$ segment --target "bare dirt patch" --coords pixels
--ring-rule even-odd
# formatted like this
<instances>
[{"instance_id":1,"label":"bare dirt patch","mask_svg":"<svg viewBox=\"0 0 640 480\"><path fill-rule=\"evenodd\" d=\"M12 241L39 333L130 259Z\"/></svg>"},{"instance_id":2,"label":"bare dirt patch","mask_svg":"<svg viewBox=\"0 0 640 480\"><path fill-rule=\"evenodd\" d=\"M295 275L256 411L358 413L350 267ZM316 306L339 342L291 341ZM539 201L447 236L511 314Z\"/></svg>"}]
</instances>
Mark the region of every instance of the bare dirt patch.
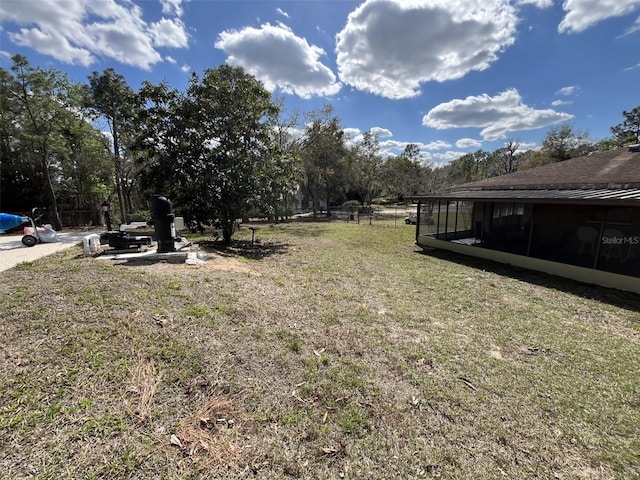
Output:
<instances>
[{"instance_id":1,"label":"bare dirt patch","mask_svg":"<svg viewBox=\"0 0 640 480\"><path fill-rule=\"evenodd\" d=\"M150 271L155 271L168 273L174 271L177 275L200 270L213 272L215 271L240 273L250 275L261 275L256 269L239 259L229 255L222 255L215 252L203 254L201 259L195 264L187 264L184 260L176 261L154 261L126 262L131 266L138 266L143 267Z\"/></svg>"}]
</instances>

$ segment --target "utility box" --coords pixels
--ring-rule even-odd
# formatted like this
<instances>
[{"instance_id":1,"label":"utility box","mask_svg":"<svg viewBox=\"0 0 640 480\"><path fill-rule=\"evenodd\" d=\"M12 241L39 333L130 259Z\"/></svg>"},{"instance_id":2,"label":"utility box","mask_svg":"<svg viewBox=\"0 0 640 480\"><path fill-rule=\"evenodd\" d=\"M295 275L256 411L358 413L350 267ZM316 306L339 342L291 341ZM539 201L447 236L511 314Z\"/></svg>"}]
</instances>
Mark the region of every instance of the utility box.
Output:
<instances>
[{"instance_id":1,"label":"utility box","mask_svg":"<svg viewBox=\"0 0 640 480\"><path fill-rule=\"evenodd\" d=\"M152 219L148 225L153 225L158 246L157 251L160 253L172 252L176 251L175 244L176 239L175 216L172 211L172 204L167 198L161 195L154 195L151 209Z\"/></svg>"}]
</instances>

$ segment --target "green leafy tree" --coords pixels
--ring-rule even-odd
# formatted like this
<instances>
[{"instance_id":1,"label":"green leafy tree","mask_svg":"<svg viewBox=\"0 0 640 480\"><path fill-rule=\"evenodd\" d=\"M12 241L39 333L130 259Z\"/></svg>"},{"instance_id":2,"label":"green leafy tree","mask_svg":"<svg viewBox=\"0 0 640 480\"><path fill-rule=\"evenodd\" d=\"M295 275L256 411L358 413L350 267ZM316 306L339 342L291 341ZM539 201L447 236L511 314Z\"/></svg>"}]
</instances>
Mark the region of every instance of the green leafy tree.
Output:
<instances>
[{"instance_id":1,"label":"green leafy tree","mask_svg":"<svg viewBox=\"0 0 640 480\"><path fill-rule=\"evenodd\" d=\"M346 161L347 151L344 139L344 134L338 118L333 115L333 108L329 104L321 110L311 114L311 120L305 129L303 142L301 146L301 155L304 171L304 188L312 200L313 216L317 215L321 200L325 199L327 206L327 216L330 215L329 208L336 200L346 187Z\"/></svg>"},{"instance_id":2,"label":"green leafy tree","mask_svg":"<svg viewBox=\"0 0 640 480\"><path fill-rule=\"evenodd\" d=\"M401 155L388 158L383 166L383 175L386 196L394 199L397 201L404 201L405 196L417 193L419 166L408 158Z\"/></svg>"},{"instance_id":3,"label":"green leafy tree","mask_svg":"<svg viewBox=\"0 0 640 480\"><path fill-rule=\"evenodd\" d=\"M230 245L236 222L252 207L259 204L265 190L265 177L274 173L271 168L274 151L270 121L277 113L277 106L272 102L270 93L253 77L240 68L224 65L215 69L206 69L202 77L193 73L186 92L183 96L163 85L157 86L145 85L142 97L146 103L148 112L140 122L141 133L136 142L137 155L146 163L146 178L165 188L178 209L191 219L205 223L220 225L225 243Z\"/></svg>"},{"instance_id":4,"label":"green leafy tree","mask_svg":"<svg viewBox=\"0 0 640 480\"><path fill-rule=\"evenodd\" d=\"M11 72L0 68L0 211L17 211L22 208L19 204L19 199L24 196L31 196L25 194L32 186L29 180L29 164L23 160L19 153L20 145L18 138L21 129L19 120L22 112L21 102L19 102L19 85Z\"/></svg>"},{"instance_id":5,"label":"green leafy tree","mask_svg":"<svg viewBox=\"0 0 640 480\"><path fill-rule=\"evenodd\" d=\"M180 185L175 160L180 154L180 150L185 148L183 134L187 127L187 119L183 118L181 113L185 110L181 105L185 100L184 95L175 89L170 88L167 82L161 82L157 86L145 80L137 93L141 107L136 114L134 130L137 135L132 139L131 146L136 168L140 173L140 186L141 192L147 199L151 199L154 193L163 193L173 198L177 198L177 189ZM190 220L197 220L196 215L190 212L187 206L182 205L182 213Z\"/></svg>"},{"instance_id":6,"label":"green leafy tree","mask_svg":"<svg viewBox=\"0 0 640 480\"><path fill-rule=\"evenodd\" d=\"M420 193L432 193L438 190L441 184L438 173L436 175L436 169L430 164L424 161L418 145L414 144L408 144L405 148L401 156L410 160L416 167L415 177L414 181L415 183L410 193L413 195Z\"/></svg>"},{"instance_id":7,"label":"green leafy tree","mask_svg":"<svg viewBox=\"0 0 640 480\"><path fill-rule=\"evenodd\" d=\"M59 212L65 210L79 210L96 211L111 173L100 133L88 122L85 113L81 108L83 86L69 81L64 73L54 70L45 70L31 66L25 56L13 56L14 63L11 72L0 68L0 154L2 159L0 177L3 202L11 211L27 211L35 206L47 206L51 222L58 230L63 226ZM83 223L91 218L75 216L74 220Z\"/></svg>"},{"instance_id":8,"label":"green leafy tree","mask_svg":"<svg viewBox=\"0 0 640 480\"><path fill-rule=\"evenodd\" d=\"M303 177L303 171L300 156L300 139L297 133L298 116L296 111L284 118L281 113L283 109L283 99L276 100L278 114L271 117L270 122L270 129L271 139L269 153L270 161L262 164L266 170L259 175L263 179L262 202L268 214L270 220L287 219L293 212L293 203Z\"/></svg>"},{"instance_id":9,"label":"green leafy tree","mask_svg":"<svg viewBox=\"0 0 640 480\"><path fill-rule=\"evenodd\" d=\"M379 140L378 136L368 131L363 134L363 139L355 144L351 150L348 180L348 184L351 190L358 196L358 200L364 205L370 205L373 198L382 191L382 172L383 160L380 154Z\"/></svg>"},{"instance_id":10,"label":"green leafy tree","mask_svg":"<svg viewBox=\"0 0 640 480\"><path fill-rule=\"evenodd\" d=\"M89 77L89 85L86 100L86 105L92 108L97 118L104 118L107 122L111 137L110 151L113 157L115 180L115 187L122 222L127 223L129 213L132 208L131 195L131 184L133 180L130 171L130 166L126 161L131 159L126 150L126 140L133 137L132 127L138 108L138 101L134 91L130 87L123 76L117 73L111 68L107 68L103 73L93 72Z\"/></svg>"},{"instance_id":11,"label":"green leafy tree","mask_svg":"<svg viewBox=\"0 0 640 480\"><path fill-rule=\"evenodd\" d=\"M1 72L4 106L12 117L7 117L4 108L1 121L3 132L2 137L3 160L7 156L10 172L4 172L18 178L21 174L26 182L32 184L32 201L45 203L53 226L59 230L63 227L59 212L57 191L63 174L63 167L69 155L69 146L65 139L65 132L81 121L74 112L78 107L77 87L69 81L66 75L54 69L45 70L31 65L25 56L13 55L12 74Z\"/></svg>"},{"instance_id":12,"label":"green leafy tree","mask_svg":"<svg viewBox=\"0 0 640 480\"><path fill-rule=\"evenodd\" d=\"M487 178L489 169L489 165L491 154L483 150L479 150L473 153L466 154L450 162L444 169L447 179L447 184L461 184L475 181Z\"/></svg>"},{"instance_id":13,"label":"green leafy tree","mask_svg":"<svg viewBox=\"0 0 640 480\"><path fill-rule=\"evenodd\" d=\"M638 106L629 111L623 111L624 121L610 129L616 144L620 147L627 145L640 143L640 106Z\"/></svg>"},{"instance_id":14,"label":"green leafy tree","mask_svg":"<svg viewBox=\"0 0 640 480\"><path fill-rule=\"evenodd\" d=\"M404 202L406 196L429 193L429 180L431 177L431 168L422 164L420 156L420 148L415 144L408 144L401 155L389 157L385 162L382 168L382 174L384 185L384 194L400 202Z\"/></svg>"},{"instance_id":15,"label":"green leafy tree","mask_svg":"<svg viewBox=\"0 0 640 480\"><path fill-rule=\"evenodd\" d=\"M542 151L538 150L527 150L521 154L518 169L523 170L533 168L544 165L549 163L549 159Z\"/></svg>"},{"instance_id":16,"label":"green leafy tree","mask_svg":"<svg viewBox=\"0 0 640 480\"><path fill-rule=\"evenodd\" d=\"M405 146L404 150L401 155L403 157L408 159L413 162L419 162L421 157L420 147L416 144L411 143Z\"/></svg>"},{"instance_id":17,"label":"green leafy tree","mask_svg":"<svg viewBox=\"0 0 640 480\"><path fill-rule=\"evenodd\" d=\"M589 154L596 150L593 143L588 140L589 136L588 132L575 132L571 126L567 125L551 128L547 133L541 145L541 150L547 159L547 163L554 163Z\"/></svg>"},{"instance_id":18,"label":"green leafy tree","mask_svg":"<svg viewBox=\"0 0 640 480\"><path fill-rule=\"evenodd\" d=\"M617 140L613 137L609 137L600 140L595 143L595 147L597 152L604 152L615 149L620 147Z\"/></svg>"},{"instance_id":19,"label":"green leafy tree","mask_svg":"<svg viewBox=\"0 0 640 480\"><path fill-rule=\"evenodd\" d=\"M61 132L66 146L67 154L66 160L62 165L62 174L59 197L60 203L65 209L76 211L80 210L97 212L97 207L112 190L113 172L113 165L108 151L104 145L105 137L86 121L79 118L73 118L71 122L67 123ZM93 222L98 223L101 221L96 214Z\"/></svg>"}]
</instances>

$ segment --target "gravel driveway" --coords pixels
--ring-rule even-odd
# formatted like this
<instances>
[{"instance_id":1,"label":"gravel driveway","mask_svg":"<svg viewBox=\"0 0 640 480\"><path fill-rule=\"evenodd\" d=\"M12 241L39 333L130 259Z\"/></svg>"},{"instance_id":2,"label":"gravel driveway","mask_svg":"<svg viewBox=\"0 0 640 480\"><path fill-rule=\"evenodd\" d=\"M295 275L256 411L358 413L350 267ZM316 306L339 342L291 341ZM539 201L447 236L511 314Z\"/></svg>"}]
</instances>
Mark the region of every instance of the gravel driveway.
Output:
<instances>
[{"instance_id":1,"label":"gravel driveway","mask_svg":"<svg viewBox=\"0 0 640 480\"><path fill-rule=\"evenodd\" d=\"M81 243L83 238L93 232L58 232L59 241L55 243L45 243L37 244L32 247L26 247L21 243L22 234L12 235L0 234L0 272L7 270L22 262L30 262Z\"/></svg>"}]
</instances>

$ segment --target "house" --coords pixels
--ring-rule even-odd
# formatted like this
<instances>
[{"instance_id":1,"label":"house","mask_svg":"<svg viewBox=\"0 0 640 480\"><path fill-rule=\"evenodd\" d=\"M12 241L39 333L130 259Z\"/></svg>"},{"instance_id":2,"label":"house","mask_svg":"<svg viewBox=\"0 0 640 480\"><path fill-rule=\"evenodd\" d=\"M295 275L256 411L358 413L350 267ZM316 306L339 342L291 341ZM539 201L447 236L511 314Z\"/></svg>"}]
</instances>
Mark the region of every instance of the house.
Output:
<instances>
[{"instance_id":1,"label":"house","mask_svg":"<svg viewBox=\"0 0 640 480\"><path fill-rule=\"evenodd\" d=\"M640 293L640 146L636 146L590 155L462 185L443 193L412 197L418 204L418 219L416 227L416 244L425 249L442 249L540 271L589 283Z\"/></svg>"}]
</instances>

